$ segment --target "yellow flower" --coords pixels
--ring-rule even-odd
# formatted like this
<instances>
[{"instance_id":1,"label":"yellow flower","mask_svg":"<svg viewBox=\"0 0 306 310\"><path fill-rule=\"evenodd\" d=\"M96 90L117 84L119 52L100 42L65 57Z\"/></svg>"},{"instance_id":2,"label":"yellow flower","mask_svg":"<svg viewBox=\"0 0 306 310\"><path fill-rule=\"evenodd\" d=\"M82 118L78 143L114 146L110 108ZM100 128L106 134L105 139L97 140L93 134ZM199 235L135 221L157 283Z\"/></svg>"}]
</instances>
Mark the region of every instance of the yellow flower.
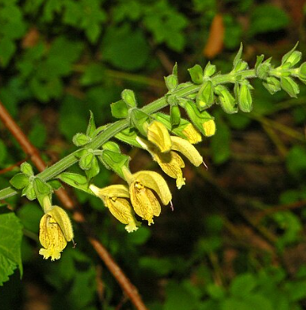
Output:
<instances>
[{"instance_id":1,"label":"yellow flower","mask_svg":"<svg viewBox=\"0 0 306 310\"><path fill-rule=\"evenodd\" d=\"M100 198L101 198L105 205L109 210L113 216L121 222L121 223L126 224L125 228L128 232L132 232L137 230L141 223L135 219L134 213L129 201L129 191L127 186L123 185L112 185L101 189L92 184L90 187L94 194Z\"/></svg>"},{"instance_id":2,"label":"yellow flower","mask_svg":"<svg viewBox=\"0 0 306 310\"><path fill-rule=\"evenodd\" d=\"M167 205L171 201L172 197L171 193L166 182L161 175L155 172L151 171L142 171L132 174L126 169L123 172L126 179L129 185L129 190L131 202L134 209L135 213L145 220L147 220L149 225L153 224L153 216L159 216L161 212L161 207L159 202L155 194L157 194L161 201L163 205Z\"/></svg>"},{"instance_id":3,"label":"yellow flower","mask_svg":"<svg viewBox=\"0 0 306 310\"><path fill-rule=\"evenodd\" d=\"M191 144L195 144L200 142L202 141L202 137L198 130L195 128L193 124L189 123L190 124L187 124L185 128L184 128L182 132L186 138Z\"/></svg>"},{"instance_id":4,"label":"yellow flower","mask_svg":"<svg viewBox=\"0 0 306 310\"><path fill-rule=\"evenodd\" d=\"M162 123L157 121L154 121L148 126L147 131L147 136L148 140L158 147L158 149L162 152L166 152L170 151L172 145L169 133L167 129Z\"/></svg>"},{"instance_id":5,"label":"yellow flower","mask_svg":"<svg viewBox=\"0 0 306 310\"><path fill-rule=\"evenodd\" d=\"M204 122L203 125L202 124L205 134L205 136L210 137L208 136L212 136L214 135L216 131L216 127L215 122L214 120L211 120Z\"/></svg>"},{"instance_id":6,"label":"yellow flower","mask_svg":"<svg viewBox=\"0 0 306 310\"><path fill-rule=\"evenodd\" d=\"M176 136L170 136L172 145L171 151L167 153L163 153L158 150L150 143L140 138L137 138L137 141L146 149L150 152L153 158L159 165L164 172L169 176L176 179L176 184L179 190L185 183L185 179L183 176L182 170L185 166L183 159L174 151L178 151L179 152L189 159L192 164L198 167L203 161L202 157L197 150L191 143L184 139Z\"/></svg>"},{"instance_id":7,"label":"yellow flower","mask_svg":"<svg viewBox=\"0 0 306 310\"><path fill-rule=\"evenodd\" d=\"M38 253L42 255L44 259L48 259L50 256L52 261L61 258L61 253L66 246L68 241L72 241L73 237L73 231L72 227L71 222L66 212L61 208L57 206L52 206L47 213L42 216L40 223L40 229L39 238L40 242L43 247Z\"/></svg>"}]
</instances>

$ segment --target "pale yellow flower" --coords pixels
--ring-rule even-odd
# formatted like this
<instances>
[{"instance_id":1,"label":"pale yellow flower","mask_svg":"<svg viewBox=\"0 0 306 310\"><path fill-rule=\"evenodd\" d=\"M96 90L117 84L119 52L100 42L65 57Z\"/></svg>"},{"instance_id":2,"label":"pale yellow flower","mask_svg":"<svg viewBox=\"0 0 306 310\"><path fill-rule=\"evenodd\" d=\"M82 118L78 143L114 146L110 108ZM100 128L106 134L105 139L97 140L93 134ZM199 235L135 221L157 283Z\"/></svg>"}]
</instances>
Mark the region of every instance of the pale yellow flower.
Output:
<instances>
[{"instance_id":1,"label":"pale yellow flower","mask_svg":"<svg viewBox=\"0 0 306 310\"><path fill-rule=\"evenodd\" d=\"M179 190L185 183L185 179L183 176L182 168L186 167L183 160L175 151L179 152L189 159L190 162L197 167L204 161L202 157L197 150L191 143L184 139L176 136L172 136L170 137L172 145L171 151L167 153L162 153L155 147L150 143L140 138L137 138L137 141L146 149L150 152L154 160L158 163L161 168L166 174L172 178L176 179L176 184Z\"/></svg>"},{"instance_id":2,"label":"pale yellow flower","mask_svg":"<svg viewBox=\"0 0 306 310\"><path fill-rule=\"evenodd\" d=\"M68 241L72 241L73 237L73 231L72 227L71 222L66 212L61 208L57 206L52 206L47 213L42 216L40 223L40 227L39 238L40 242L43 247L38 253L42 255L44 259L48 259L50 256L52 261L61 258L61 253L66 246Z\"/></svg>"},{"instance_id":3,"label":"pale yellow flower","mask_svg":"<svg viewBox=\"0 0 306 310\"><path fill-rule=\"evenodd\" d=\"M148 126L147 131L147 136L148 140L158 147L158 149L162 152L166 152L170 151L172 145L169 133L167 129L162 123L157 121L154 121Z\"/></svg>"},{"instance_id":4,"label":"pale yellow flower","mask_svg":"<svg viewBox=\"0 0 306 310\"><path fill-rule=\"evenodd\" d=\"M182 131L182 132L188 141L192 144L196 144L202 141L202 137L200 133L195 127L193 124L190 123L186 125L186 126Z\"/></svg>"},{"instance_id":5,"label":"pale yellow flower","mask_svg":"<svg viewBox=\"0 0 306 310\"><path fill-rule=\"evenodd\" d=\"M211 120L204 122L203 125L202 124L205 134L205 136L210 137L208 136L213 136L215 134L216 130L216 126L215 121L211 119Z\"/></svg>"},{"instance_id":6,"label":"pale yellow flower","mask_svg":"<svg viewBox=\"0 0 306 310\"><path fill-rule=\"evenodd\" d=\"M125 178L129 185L129 190L131 202L134 209L135 213L145 220L147 220L149 225L154 224L153 217L155 216L159 216L161 212L161 207L156 195L159 197L163 205L167 205L171 201L172 197L171 193L166 182L161 175L153 171L142 171L132 174L125 168L124 173Z\"/></svg>"},{"instance_id":7,"label":"pale yellow flower","mask_svg":"<svg viewBox=\"0 0 306 310\"><path fill-rule=\"evenodd\" d=\"M123 185L112 185L101 189L92 184L90 187L94 194L100 198L101 198L105 205L109 210L113 216L121 222L121 223L126 224L125 228L128 232L132 232L137 230L141 223L136 220L135 217L134 212L130 204L129 199L129 190L127 186Z\"/></svg>"}]
</instances>

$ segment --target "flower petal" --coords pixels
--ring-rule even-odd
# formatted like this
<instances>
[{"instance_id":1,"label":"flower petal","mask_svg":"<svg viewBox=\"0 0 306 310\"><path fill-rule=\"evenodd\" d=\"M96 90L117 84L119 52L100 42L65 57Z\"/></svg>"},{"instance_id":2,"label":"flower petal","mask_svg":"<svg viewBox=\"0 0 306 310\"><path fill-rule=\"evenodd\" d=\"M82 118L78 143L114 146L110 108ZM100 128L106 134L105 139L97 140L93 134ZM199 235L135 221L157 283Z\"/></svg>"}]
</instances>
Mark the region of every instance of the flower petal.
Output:
<instances>
[{"instance_id":1,"label":"flower petal","mask_svg":"<svg viewBox=\"0 0 306 310\"><path fill-rule=\"evenodd\" d=\"M127 199L123 198L106 198L106 204L112 215L123 224L129 224L125 227L128 232L131 232L137 230L141 223L136 220L134 214L132 207Z\"/></svg>"},{"instance_id":2,"label":"flower petal","mask_svg":"<svg viewBox=\"0 0 306 310\"><path fill-rule=\"evenodd\" d=\"M125 185L118 184L116 185L112 185L101 189L92 184L88 187L93 191L94 194L102 199L102 197L110 197L108 198L114 197L129 198L129 191L127 186Z\"/></svg>"},{"instance_id":3,"label":"flower petal","mask_svg":"<svg viewBox=\"0 0 306 310\"><path fill-rule=\"evenodd\" d=\"M53 206L52 210L51 210L46 214L48 215L52 217L52 218L57 224L61 230L67 242L71 241L73 239L74 235L72 225L69 217L65 210L60 207L56 206Z\"/></svg>"},{"instance_id":4,"label":"flower petal","mask_svg":"<svg viewBox=\"0 0 306 310\"><path fill-rule=\"evenodd\" d=\"M182 169L180 169L185 167L184 161L182 159L176 152L171 151L168 153L163 153L159 152L153 153L153 158L159 165L164 172L165 173L169 176L177 180L177 186L179 189L185 184L183 176Z\"/></svg>"},{"instance_id":5,"label":"flower petal","mask_svg":"<svg viewBox=\"0 0 306 310\"><path fill-rule=\"evenodd\" d=\"M156 172L152 171L141 171L134 174L133 173L134 180L138 182L144 186L149 188L153 190L157 193L161 200L164 205L166 205L171 201L172 197L171 193L168 186L166 182L162 176Z\"/></svg>"},{"instance_id":6,"label":"flower petal","mask_svg":"<svg viewBox=\"0 0 306 310\"><path fill-rule=\"evenodd\" d=\"M153 143L158 147L161 152L166 152L170 151L172 145L169 133L166 127L161 123L157 121L153 121L148 127L147 136L148 140Z\"/></svg>"},{"instance_id":7,"label":"flower petal","mask_svg":"<svg viewBox=\"0 0 306 310\"><path fill-rule=\"evenodd\" d=\"M188 141L192 144L194 144L198 143L202 141L202 137L200 133L195 127L192 123L188 124L187 125L182 132Z\"/></svg>"},{"instance_id":8,"label":"flower petal","mask_svg":"<svg viewBox=\"0 0 306 310\"><path fill-rule=\"evenodd\" d=\"M137 215L148 221L148 225L153 224L153 216L159 216L161 212L161 207L158 201L152 191L139 182L136 181L131 184L130 189L130 195L132 204L135 211Z\"/></svg>"},{"instance_id":9,"label":"flower petal","mask_svg":"<svg viewBox=\"0 0 306 310\"><path fill-rule=\"evenodd\" d=\"M172 144L172 149L181 153L194 165L197 167L202 164L203 160L202 156L201 156L197 150L191 143L186 140L179 137L173 136L171 136Z\"/></svg>"}]
</instances>

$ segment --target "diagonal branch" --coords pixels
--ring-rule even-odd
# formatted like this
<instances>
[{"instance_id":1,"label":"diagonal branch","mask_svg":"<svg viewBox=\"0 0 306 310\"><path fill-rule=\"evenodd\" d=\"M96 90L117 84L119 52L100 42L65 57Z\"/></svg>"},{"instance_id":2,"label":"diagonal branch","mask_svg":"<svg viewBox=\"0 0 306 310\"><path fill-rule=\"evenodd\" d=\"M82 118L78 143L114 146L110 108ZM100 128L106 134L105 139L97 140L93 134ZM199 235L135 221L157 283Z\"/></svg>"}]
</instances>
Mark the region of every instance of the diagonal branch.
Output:
<instances>
[{"instance_id":1,"label":"diagonal branch","mask_svg":"<svg viewBox=\"0 0 306 310\"><path fill-rule=\"evenodd\" d=\"M56 191L56 194L64 207L72 211L74 220L80 224L85 232L89 241L99 256L115 278L123 290L133 303L137 310L149 310L144 304L135 286L130 281L101 242L95 237L90 227L85 218L80 206L76 204L63 188ZM38 151L31 143L20 127L17 124L0 101L0 118L9 131L11 132L24 151L30 158L39 171L43 171L46 167L45 163L42 159Z\"/></svg>"}]
</instances>

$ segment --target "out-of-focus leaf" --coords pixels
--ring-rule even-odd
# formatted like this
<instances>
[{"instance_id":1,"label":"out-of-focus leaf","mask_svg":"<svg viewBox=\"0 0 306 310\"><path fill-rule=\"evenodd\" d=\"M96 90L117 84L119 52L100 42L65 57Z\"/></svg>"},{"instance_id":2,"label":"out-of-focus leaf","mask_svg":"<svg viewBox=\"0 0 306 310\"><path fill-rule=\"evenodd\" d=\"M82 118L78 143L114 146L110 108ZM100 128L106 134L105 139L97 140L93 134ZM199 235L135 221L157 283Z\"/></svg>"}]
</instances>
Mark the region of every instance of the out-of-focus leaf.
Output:
<instances>
[{"instance_id":1,"label":"out-of-focus leaf","mask_svg":"<svg viewBox=\"0 0 306 310\"><path fill-rule=\"evenodd\" d=\"M251 22L249 31L251 35L254 35L267 32L276 31L285 28L289 23L289 18L285 11L271 4L263 4L255 7L251 14Z\"/></svg>"},{"instance_id":2,"label":"out-of-focus leaf","mask_svg":"<svg viewBox=\"0 0 306 310\"><path fill-rule=\"evenodd\" d=\"M18 266L22 276L23 268L22 270L21 252L20 250L22 238L22 226L19 220L16 215L12 212L8 213L0 214L0 270L0 286L2 286L3 282L7 281L9 276L13 273L14 269Z\"/></svg>"},{"instance_id":3,"label":"out-of-focus leaf","mask_svg":"<svg viewBox=\"0 0 306 310\"><path fill-rule=\"evenodd\" d=\"M132 30L127 27L109 27L107 31L103 40L102 47L102 54L104 59L117 68L127 70L136 70L142 68L146 63L148 59L149 55L149 47L144 35L141 30Z\"/></svg>"}]
</instances>

